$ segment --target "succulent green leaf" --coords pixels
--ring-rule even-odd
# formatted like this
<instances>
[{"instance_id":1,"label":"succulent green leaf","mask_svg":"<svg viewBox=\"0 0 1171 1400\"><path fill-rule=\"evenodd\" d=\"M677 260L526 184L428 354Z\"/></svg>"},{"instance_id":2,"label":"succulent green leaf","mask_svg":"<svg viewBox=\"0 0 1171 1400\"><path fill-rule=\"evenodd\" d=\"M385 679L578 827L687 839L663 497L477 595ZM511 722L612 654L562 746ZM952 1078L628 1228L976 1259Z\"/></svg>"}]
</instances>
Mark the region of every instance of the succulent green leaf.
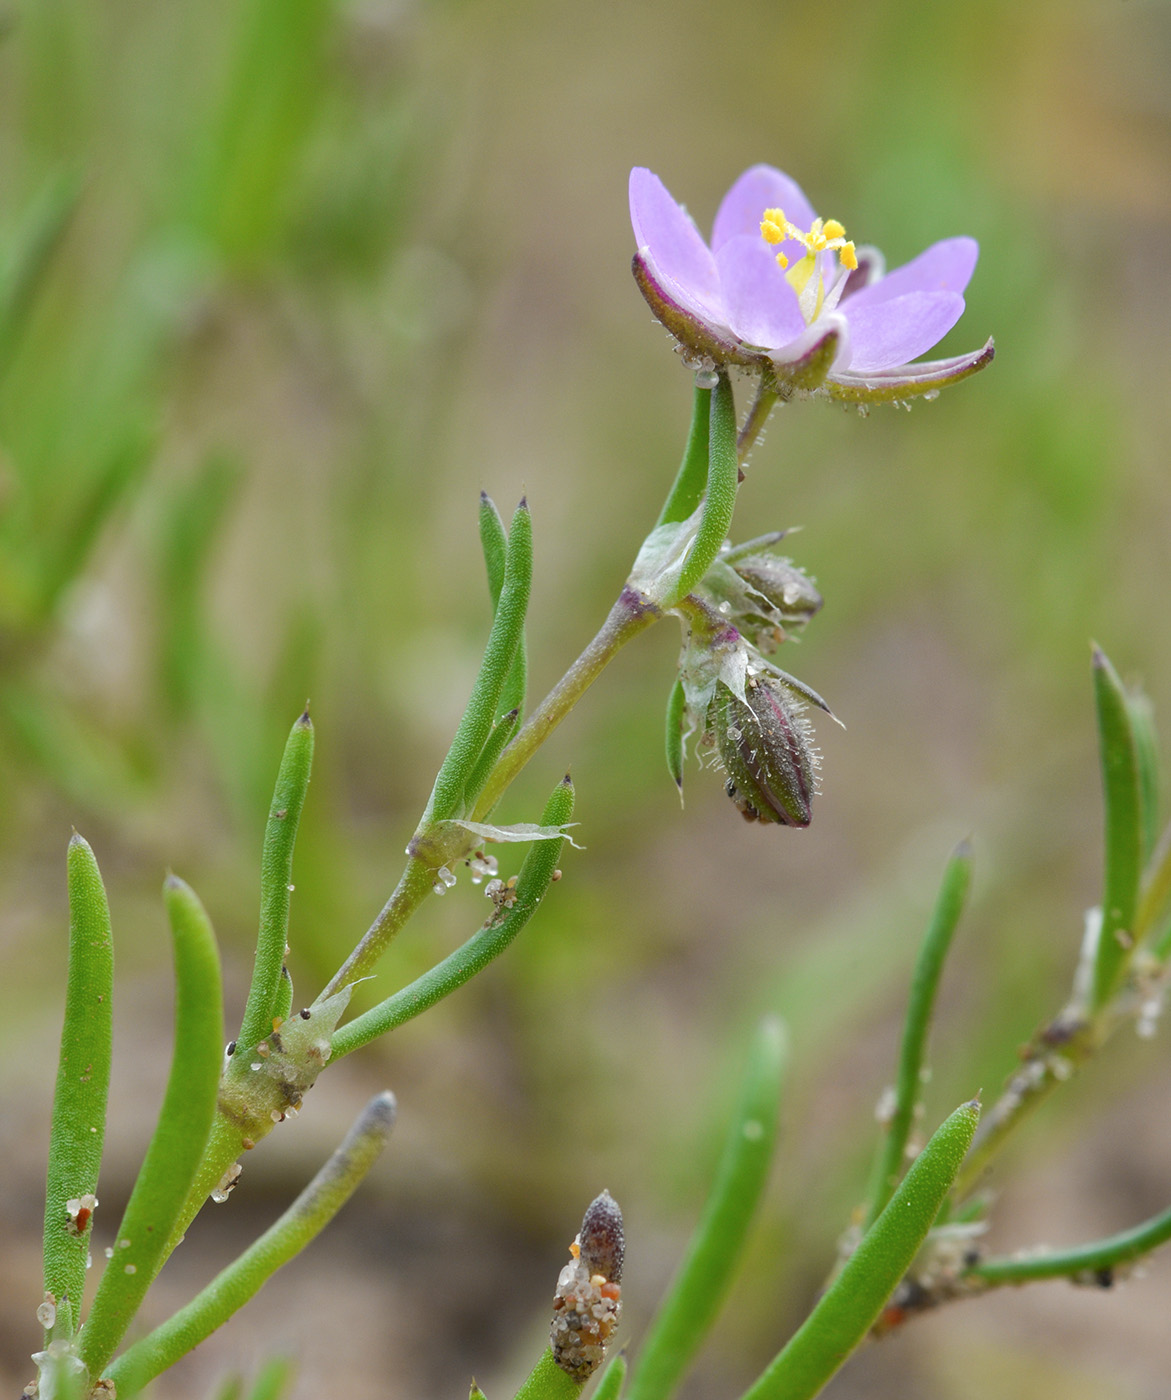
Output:
<instances>
[{"instance_id":1,"label":"succulent green leaf","mask_svg":"<svg viewBox=\"0 0 1171 1400\"><path fill-rule=\"evenodd\" d=\"M488 579L490 596L494 612L498 605L503 586L507 549L507 536L499 513L494 503L486 493L481 493L480 532ZM525 637L522 629L513 660L503 684L498 702L498 711L506 714L515 708L518 718L523 714L527 683L527 655Z\"/></svg>"},{"instance_id":2,"label":"succulent green leaf","mask_svg":"<svg viewBox=\"0 0 1171 1400\"><path fill-rule=\"evenodd\" d=\"M219 956L210 921L192 890L174 875L168 877L163 893L172 933L176 980L174 1057L159 1119L118 1230L112 1256L105 1269L81 1337L80 1355L93 1378L99 1377L165 1259L168 1241L184 1204L207 1142L216 1108L224 1035Z\"/></svg>"},{"instance_id":3,"label":"succulent green leaf","mask_svg":"<svg viewBox=\"0 0 1171 1400\"><path fill-rule=\"evenodd\" d=\"M535 841L520 870L511 904L503 903L483 927L458 949L406 987L335 1031L330 1042L333 1061L407 1022L462 986L508 947L535 912L554 878L562 848L562 837ZM573 814L574 790L568 774L552 793L542 816L542 826L554 829L564 826Z\"/></svg>"},{"instance_id":4,"label":"succulent green leaf","mask_svg":"<svg viewBox=\"0 0 1171 1400\"><path fill-rule=\"evenodd\" d=\"M620 1400L627 1369L627 1363L625 1355L619 1352L605 1365L592 1400Z\"/></svg>"},{"instance_id":5,"label":"succulent green leaf","mask_svg":"<svg viewBox=\"0 0 1171 1400\"><path fill-rule=\"evenodd\" d=\"M499 702L520 641L531 588L532 570L532 541L531 518L526 501L522 501L514 514L509 535L503 584L481 666L466 709L436 781L416 837L423 838L430 824L458 815L464 789L499 715Z\"/></svg>"},{"instance_id":6,"label":"succulent green leaf","mask_svg":"<svg viewBox=\"0 0 1171 1400\"><path fill-rule=\"evenodd\" d=\"M670 492L656 523L657 526L685 521L699 505L708 473L708 463L712 390L696 386L694 393L693 411L689 434L682 460Z\"/></svg>"},{"instance_id":7,"label":"succulent green leaf","mask_svg":"<svg viewBox=\"0 0 1171 1400\"><path fill-rule=\"evenodd\" d=\"M92 1224L92 1210L69 1208L67 1204L96 1194L103 1149L112 1047L113 944L109 910L99 868L90 846L76 832L68 845L67 866L69 905L69 951L65 1008L50 1133L44 1235L44 1288L58 1300L69 1299L75 1320L81 1303Z\"/></svg>"},{"instance_id":8,"label":"succulent green leaf","mask_svg":"<svg viewBox=\"0 0 1171 1400\"><path fill-rule=\"evenodd\" d=\"M238 1038L241 1045L253 1047L271 1032L282 996L282 973L288 939L294 849L299 823L310 778L314 746L314 728L306 710L295 722L290 732L280 764L263 843L261 870L260 922L252 981Z\"/></svg>"},{"instance_id":9,"label":"succulent green leaf","mask_svg":"<svg viewBox=\"0 0 1171 1400\"><path fill-rule=\"evenodd\" d=\"M273 1358L263 1365L248 1395L248 1400L279 1400L293 1380L294 1365L286 1358Z\"/></svg>"},{"instance_id":10,"label":"succulent green leaf","mask_svg":"<svg viewBox=\"0 0 1171 1400\"><path fill-rule=\"evenodd\" d=\"M685 597L700 580L717 557L731 525L739 482L739 460L737 448L737 419L732 388L727 372L721 369L717 385L711 392L708 471L702 514L695 540L684 562L676 590L677 597Z\"/></svg>"},{"instance_id":11,"label":"succulent green leaf","mask_svg":"<svg viewBox=\"0 0 1171 1400\"><path fill-rule=\"evenodd\" d=\"M515 1400L574 1400L583 1390L585 1382L573 1379L555 1363L550 1347L546 1349L515 1395Z\"/></svg>"},{"instance_id":12,"label":"succulent green leaf","mask_svg":"<svg viewBox=\"0 0 1171 1400\"><path fill-rule=\"evenodd\" d=\"M1122 976L1133 940L1142 861L1142 801L1138 754L1125 691L1112 665L1097 647L1092 659L1105 813L1105 865L1102 902L1102 922L1094 964L1090 1011L1098 1011L1111 998Z\"/></svg>"},{"instance_id":13,"label":"succulent green leaf","mask_svg":"<svg viewBox=\"0 0 1171 1400\"><path fill-rule=\"evenodd\" d=\"M865 1337L897 1284L911 1264L949 1192L977 1127L980 1106L972 1101L956 1109L930 1139L885 1207L798 1331L741 1400L813 1400Z\"/></svg>"},{"instance_id":14,"label":"succulent green leaf","mask_svg":"<svg viewBox=\"0 0 1171 1400\"><path fill-rule=\"evenodd\" d=\"M1143 860L1148 862L1156 847L1161 816L1159 759L1157 738L1152 702L1142 691L1134 689L1124 692L1133 735L1139 776Z\"/></svg>"},{"instance_id":15,"label":"succulent green leaf","mask_svg":"<svg viewBox=\"0 0 1171 1400\"><path fill-rule=\"evenodd\" d=\"M894 1107L879 1151L866 1224L871 1225L888 1202L901 1175L906 1159L906 1150L921 1099L922 1077L927 1037L944 962L965 904L971 881L971 850L965 841L954 852L945 871L939 894L917 959L904 1029L896 1080Z\"/></svg>"},{"instance_id":16,"label":"succulent green leaf","mask_svg":"<svg viewBox=\"0 0 1171 1400\"><path fill-rule=\"evenodd\" d=\"M778 1129L780 1088L785 1056L785 1036L780 1020L768 1016L756 1030L744 1083L712 1189L683 1261L650 1328L631 1377L627 1400L663 1400L673 1393L710 1330L727 1295L768 1176Z\"/></svg>"},{"instance_id":17,"label":"succulent green leaf","mask_svg":"<svg viewBox=\"0 0 1171 1400\"><path fill-rule=\"evenodd\" d=\"M255 1295L268 1278L303 1249L328 1224L353 1193L381 1153L389 1137L395 1114L394 1095L382 1092L368 1103L335 1153L279 1219L184 1308L134 1344L107 1368L106 1375L115 1383L119 1400L127 1400L206 1338Z\"/></svg>"},{"instance_id":18,"label":"succulent green leaf","mask_svg":"<svg viewBox=\"0 0 1171 1400\"><path fill-rule=\"evenodd\" d=\"M469 812L474 808L475 802L487 781L503 749L516 732L520 717L519 709L513 708L499 718L494 725L481 753L468 778L465 786L462 807Z\"/></svg>"}]
</instances>

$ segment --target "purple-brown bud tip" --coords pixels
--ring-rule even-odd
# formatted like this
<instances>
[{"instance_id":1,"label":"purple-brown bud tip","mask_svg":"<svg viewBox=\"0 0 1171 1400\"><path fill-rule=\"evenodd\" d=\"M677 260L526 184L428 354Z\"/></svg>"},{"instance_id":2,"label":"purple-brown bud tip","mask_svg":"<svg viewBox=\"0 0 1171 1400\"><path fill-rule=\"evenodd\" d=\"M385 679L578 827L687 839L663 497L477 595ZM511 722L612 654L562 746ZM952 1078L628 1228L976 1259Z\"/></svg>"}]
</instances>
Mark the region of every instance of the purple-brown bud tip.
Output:
<instances>
[{"instance_id":1,"label":"purple-brown bud tip","mask_svg":"<svg viewBox=\"0 0 1171 1400\"><path fill-rule=\"evenodd\" d=\"M727 773L726 791L746 820L800 827L809 826L812 815L811 801L816 790L816 756L808 738L808 724L783 686L769 677L758 677L745 687L746 703L738 699L724 683L718 685L709 710L708 721Z\"/></svg>"}]
</instances>

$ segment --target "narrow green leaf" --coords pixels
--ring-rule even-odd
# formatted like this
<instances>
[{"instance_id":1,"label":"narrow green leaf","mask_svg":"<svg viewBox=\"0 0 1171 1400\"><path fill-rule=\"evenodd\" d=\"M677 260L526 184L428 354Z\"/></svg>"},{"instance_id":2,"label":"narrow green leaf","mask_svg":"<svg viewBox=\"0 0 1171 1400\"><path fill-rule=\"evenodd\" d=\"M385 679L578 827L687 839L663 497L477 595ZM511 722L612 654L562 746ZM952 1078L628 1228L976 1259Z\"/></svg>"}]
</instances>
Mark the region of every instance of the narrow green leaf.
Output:
<instances>
[{"instance_id":1,"label":"narrow green leaf","mask_svg":"<svg viewBox=\"0 0 1171 1400\"><path fill-rule=\"evenodd\" d=\"M288 1018L291 1010L294 990L291 976L286 965L282 967L273 1009L273 1022L282 1022Z\"/></svg>"},{"instance_id":2,"label":"narrow green leaf","mask_svg":"<svg viewBox=\"0 0 1171 1400\"><path fill-rule=\"evenodd\" d=\"M1160 818L1160 783L1158 746L1152 702L1144 693L1138 690L1124 691L1134 742L1139 778L1143 862L1149 861L1158 841Z\"/></svg>"},{"instance_id":3,"label":"narrow green leaf","mask_svg":"<svg viewBox=\"0 0 1171 1400\"><path fill-rule=\"evenodd\" d=\"M499 513L494 503L486 493L482 492L480 510L480 533L493 609L497 609L503 585L507 552L507 536ZM523 714L527 684L527 661L525 635L522 629L512 663L505 678L497 704L498 711L506 713L516 709L518 717Z\"/></svg>"},{"instance_id":4,"label":"narrow green leaf","mask_svg":"<svg viewBox=\"0 0 1171 1400\"><path fill-rule=\"evenodd\" d=\"M866 1224L871 1226L888 1202L903 1171L907 1145L920 1103L926 1043L943 965L968 895L971 878L971 850L965 841L954 852L945 871L937 901L917 959L904 1029L897 1075L894 1106L878 1155Z\"/></svg>"},{"instance_id":5,"label":"narrow green leaf","mask_svg":"<svg viewBox=\"0 0 1171 1400\"><path fill-rule=\"evenodd\" d=\"M888 1205L865 1235L802 1326L741 1400L813 1400L865 1337L896 1285L910 1266L946 1198L974 1134L979 1116L978 1103L970 1102L957 1109L934 1134L910 1168Z\"/></svg>"},{"instance_id":6,"label":"narrow green leaf","mask_svg":"<svg viewBox=\"0 0 1171 1400\"><path fill-rule=\"evenodd\" d=\"M665 737L666 758L669 773L676 785L682 802L684 761L683 728L686 699L682 681L676 678L669 697L666 716Z\"/></svg>"},{"instance_id":7,"label":"narrow green leaf","mask_svg":"<svg viewBox=\"0 0 1171 1400\"><path fill-rule=\"evenodd\" d=\"M503 585L481 665L466 709L436 781L417 834L422 835L431 823L457 816L464 787L484 747L499 712L498 705L522 633L532 580L532 541L531 518L526 501L522 500L514 515L509 536Z\"/></svg>"},{"instance_id":8,"label":"narrow green leaf","mask_svg":"<svg viewBox=\"0 0 1171 1400\"><path fill-rule=\"evenodd\" d=\"M24 217L0 280L0 379L4 375L18 345L20 337L77 206L81 185L74 173L52 175L45 187L34 199Z\"/></svg>"},{"instance_id":9,"label":"narrow green leaf","mask_svg":"<svg viewBox=\"0 0 1171 1400\"><path fill-rule=\"evenodd\" d=\"M289 916L295 842L311 772L314 744L314 730L307 711L298 718L290 732L279 769L265 832L262 854L259 932L252 981L238 1038L240 1045L251 1048L273 1031L289 929Z\"/></svg>"},{"instance_id":10,"label":"narrow green leaf","mask_svg":"<svg viewBox=\"0 0 1171 1400\"><path fill-rule=\"evenodd\" d=\"M655 526L684 521L693 513L699 503L708 474L708 462L712 389L697 387L694 392L693 411L689 434L680 466L670 492Z\"/></svg>"},{"instance_id":11,"label":"narrow green leaf","mask_svg":"<svg viewBox=\"0 0 1171 1400\"><path fill-rule=\"evenodd\" d=\"M682 1263L655 1318L634 1367L627 1400L663 1400L672 1394L707 1336L726 1298L766 1181L775 1146L779 1117L779 1095L785 1056L785 1037L780 1020L769 1016L758 1026L750 1054L747 1073L710 1195Z\"/></svg>"},{"instance_id":12,"label":"narrow green leaf","mask_svg":"<svg viewBox=\"0 0 1171 1400\"><path fill-rule=\"evenodd\" d=\"M171 928L175 965L175 1039L172 1066L158 1122L118 1230L112 1258L108 1261L81 1337L80 1354L92 1377L99 1378L166 1257L167 1245L199 1165L215 1115L224 1037L219 957L212 925L192 889L172 874L165 883L164 896Z\"/></svg>"},{"instance_id":13,"label":"narrow green leaf","mask_svg":"<svg viewBox=\"0 0 1171 1400\"><path fill-rule=\"evenodd\" d=\"M335 1153L281 1217L192 1301L117 1358L105 1373L116 1385L119 1400L126 1400L210 1335L251 1298L274 1272L300 1252L332 1219L356 1189L385 1146L393 1124L395 1109L394 1095L383 1092L368 1103Z\"/></svg>"},{"instance_id":14,"label":"narrow green leaf","mask_svg":"<svg viewBox=\"0 0 1171 1400\"><path fill-rule=\"evenodd\" d=\"M620 1400L627 1369L626 1356L620 1352L605 1366L592 1400Z\"/></svg>"},{"instance_id":15,"label":"narrow green leaf","mask_svg":"<svg viewBox=\"0 0 1171 1400\"><path fill-rule=\"evenodd\" d=\"M1102 924L1095 957L1090 1011L1098 1011L1111 998L1123 973L1133 936L1142 860L1142 802L1137 751L1124 688L1106 656L1096 647L1093 654L1093 670L1105 812L1105 866L1102 902Z\"/></svg>"},{"instance_id":16,"label":"narrow green leaf","mask_svg":"<svg viewBox=\"0 0 1171 1400\"><path fill-rule=\"evenodd\" d=\"M990 1286L1017 1284L1040 1279L1108 1273L1150 1252L1171 1239L1171 1207L1137 1226L1104 1239L1070 1249L984 1260L965 1270L963 1277L978 1279Z\"/></svg>"},{"instance_id":17,"label":"narrow green leaf","mask_svg":"<svg viewBox=\"0 0 1171 1400\"><path fill-rule=\"evenodd\" d=\"M516 732L520 714L519 710L514 708L502 716L493 727L481 753L468 777L464 792L462 805L465 810L473 810L476 800L486 783L503 749Z\"/></svg>"},{"instance_id":18,"label":"narrow green leaf","mask_svg":"<svg viewBox=\"0 0 1171 1400\"><path fill-rule=\"evenodd\" d=\"M698 532L683 566L677 589L677 597L683 597L699 582L716 558L731 525L739 482L739 461L737 449L737 420L732 388L727 372L721 369L717 386L711 393L708 472L703 508Z\"/></svg>"},{"instance_id":19,"label":"narrow green leaf","mask_svg":"<svg viewBox=\"0 0 1171 1400\"><path fill-rule=\"evenodd\" d=\"M112 1046L113 943L108 905L98 865L89 845L75 832L67 850L67 879L70 911L67 985L58 1071L51 1118L44 1234L44 1289L58 1300L69 1299L75 1320L81 1303L92 1224L92 1211L66 1205L96 1193L103 1149Z\"/></svg>"},{"instance_id":20,"label":"narrow green leaf","mask_svg":"<svg viewBox=\"0 0 1171 1400\"><path fill-rule=\"evenodd\" d=\"M579 1395L584 1387L585 1382L575 1380L559 1367L553 1359L551 1349L547 1347L535 1366L516 1393L515 1400L572 1400Z\"/></svg>"},{"instance_id":21,"label":"narrow green leaf","mask_svg":"<svg viewBox=\"0 0 1171 1400\"><path fill-rule=\"evenodd\" d=\"M517 877L514 902L489 918L482 928L461 946L406 987L335 1031L331 1041L331 1057L333 1061L407 1022L459 988L504 951L532 917L552 882L563 844L561 839L534 841ZM574 789L568 774L553 792L542 814L541 825L565 825L573 815Z\"/></svg>"}]
</instances>

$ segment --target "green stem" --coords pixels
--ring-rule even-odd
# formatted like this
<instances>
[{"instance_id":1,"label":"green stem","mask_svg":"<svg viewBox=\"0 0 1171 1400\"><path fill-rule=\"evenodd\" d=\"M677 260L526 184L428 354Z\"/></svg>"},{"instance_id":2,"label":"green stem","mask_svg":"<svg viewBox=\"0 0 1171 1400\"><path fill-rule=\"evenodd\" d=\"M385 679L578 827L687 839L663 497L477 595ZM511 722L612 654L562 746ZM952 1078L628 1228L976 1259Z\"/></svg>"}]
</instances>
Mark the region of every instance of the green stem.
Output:
<instances>
[{"instance_id":1,"label":"green stem","mask_svg":"<svg viewBox=\"0 0 1171 1400\"><path fill-rule=\"evenodd\" d=\"M665 1400L675 1389L714 1322L728 1292L769 1173L779 1120L779 1093L785 1053L784 1031L778 1019L769 1017L758 1027L750 1057L748 1071L712 1189L683 1261L654 1320L635 1367L627 1400Z\"/></svg>"},{"instance_id":2,"label":"green stem","mask_svg":"<svg viewBox=\"0 0 1171 1400\"><path fill-rule=\"evenodd\" d=\"M314 745L314 730L307 710L295 721L287 741L279 769L264 838L261 868L260 924L252 981L238 1038L243 1046L254 1046L272 1031L288 938L294 847L310 776Z\"/></svg>"},{"instance_id":3,"label":"green stem","mask_svg":"<svg viewBox=\"0 0 1171 1400\"><path fill-rule=\"evenodd\" d=\"M779 392L772 372L762 371L758 381L756 394L743 426L738 434L737 445L738 464L742 476L748 458L757 442L779 397Z\"/></svg>"},{"instance_id":4,"label":"green stem","mask_svg":"<svg viewBox=\"0 0 1171 1400\"><path fill-rule=\"evenodd\" d=\"M864 1338L892 1292L912 1262L946 1198L974 1134L978 1118L978 1103L963 1104L942 1124L913 1163L885 1209L865 1235L802 1326L741 1400L813 1400Z\"/></svg>"},{"instance_id":5,"label":"green stem","mask_svg":"<svg viewBox=\"0 0 1171 1400\"><path fill-rule=\"evenodd\" d=\"M345 986L369 974L396 935L432 890L435 879L434 871L417 857L408 857L408 861L393 893L368 930L317 998L315 1004L325 1000Z\"/></svg>"},{"instance_id":6,"label":"green stem","mask_svg":"<svg viewBox=\"0 0 1171 1400\"><path fill-rule=\"evenodd\" d=\"M174 1052L169 1079L157 1125L117 1233L112 1257L108 1262L81 1336L80 1356L93 1378L99 1377L167 1256L167 1245L201 1159L215 1113L223 1044L223 1021L220 965L214 934L204 910L190 888L172 874L165 884L164 895L172 931L176 979Z\"/></svg>"},{"instance_id":7,"label":"green stem","mask_svg":"<svg viewBox=\"0 0 1171 1400\"><path fill-rule=\"evenodd\" d=\"M59 1302L68 1298L75 1322L80 1309L92 1226L92 1209L83 1215L67 1210L67 1202L96 1194L103 1149L112 1047L113 946L109 910L98 865L89 845L75 832L68 846L69 950L66 997L57 1077L51 1120L44 1231L44 1288Z\"/></svg>"},{"instance_id":8,"label":"green stem","mask_svg":"<svg viewBox=\"0 0 1171 1400\"><path fill-rule=\"evenodd\" d=\"M961 1279L974 1279L989 1287L1023 1283L1035 1280L1108 1272L1148 1253L1171 1239L1171 1207L1140 1225L1098 1241L1066 1250L1057 1250L1014 1258L995 1258L982 1261L965 1270Z\"/></svg>"},{"instance_id":9,"label":"green stem","mask_svg":"<svg viewBox=\"0 0 1171 1400\"><path fill-rule=\"evenodd\" d=\"M462 986L509 946L535 911L550 886L564 842L559 839L535 841L521 868L515 889L515 902L503 917L494 916L462 946L403 989L335 1031L331 1041L331 1063L410 1020ZM575 793L568 775L553 793L543 813L541 825L560 826L571 820Z\"/></svg>"},{"instance_id":10,"label":"green stem","mask_svg":"<svg viewBox=\"0 0 1171 1400\"><path fill-rule=\"evenodd\" d=\"M889 1200L902 1173L908 1144L920 1102L926 1042L943 965L965 903L971 881L971 851L966 841L956 848L946 869L932 917L917 960L904 1029L895 1090L895 1103L876 1166L866 1226L872 1225Z\"/></svg>"},{"instance_id":11,"label":"green stem","mask_svg":"<svg viewBox=\"0 0 1171 1400\"><path fill-rule=\"evenodd\" d=\"M659 619L662 613L631 589L625 587L598 633L528 719L518 735L505 749L497 766L479 797L473 815L476 820L483 820L535 752L566 717L623 645Z\"/></svg>"},{"instance_id":12,"label":"green stem","mask_svg":"<svg viewBox=\"0 0 1171 1400\"><path fill-rule=\"evenodd\" d=\"M335 1153L281 1217L192 1301L117 1358L105 1373L115 1383L119 1397L129 1397L199 1344L253 1296L274 1272L296 1255L325 1227L356 1189L386 1145L393 1123L395 1110L394 1096L383 1092L368 1103Z\"/></svg>"}]
</instances>

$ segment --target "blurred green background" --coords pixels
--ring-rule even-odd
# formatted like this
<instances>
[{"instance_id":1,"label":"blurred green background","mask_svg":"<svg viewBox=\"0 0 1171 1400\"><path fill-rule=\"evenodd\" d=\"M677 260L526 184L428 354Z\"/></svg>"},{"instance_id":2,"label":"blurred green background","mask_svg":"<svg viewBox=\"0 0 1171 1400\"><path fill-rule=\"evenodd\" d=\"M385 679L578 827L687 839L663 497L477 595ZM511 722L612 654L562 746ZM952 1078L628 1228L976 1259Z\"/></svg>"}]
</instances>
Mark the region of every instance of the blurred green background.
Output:
<instances>
[{"instance_id":1,"label":"blurred green background","mask_svg":"<svg viewBox=\"0 0 1171 1400\"><path fill-rule=\"evenodd\" d=\"M756 1246L686 1397L732 1397L803 1316L866 1180L876 1099L889 1079L913 949L951 845L973 835L978 884L942 994L929 1115L1002 1084L1018 1045L1065 997L1086 906L1098 897L1100 819L1088 665L1092 637L1168 711L1171 166L1171 8L1154 0L845 0L829 9L780 3L229 0L29 0L0 11L0 943L7 992L0 1053L5 1190L0 1196L0 1384L18 1391L36 1345L43 1159L62 992L65 844L74 825L93 843L109 884L119 959L115 1093L96 1243L113 1229L149 1131L168 1063L170 974L158 887L169 866L196 885L218 925L237 1017L247 974L262 824L284 733L311 696L319 755L298 854L291 970L307 1001L383 902L472 678L489 617L475 526L481 487L507 512L527 492L538 535L529 653L534 698L556 679L603 617L666 490L687 428L691 383L629 278L628 168L648 164L707 228L723 190L747 164L773 162L894 267L937 238L966 231L983 249L963 320L941 354L998 339L993 368L909 414L798 404L776 414L740 497L738 536L801 523L793 556L816 575L828 603L787 665L826 695L849 729L822 725L824 792L807 833L748 828L708 772L691 771L682 815L661 761L661 725L678 639L665 623L625 653L517 784L502 816L527 821L568 764L578 785L582 852L510 956L447 1004L326 1076L301 1118L265 1143L229 1204L201 1221L151 1293L150 1319L176 1307L289 1199L375 1088L398 1091L401 1123L384 1164L335 1228L156 1390L183 1400L278 1350L300 1358L296 1395L368 1400L507 1390L541 1347L555 1276L586 1201L607 1186L627 1211L626 1340L636 1340L698 1213L751 1022L779 1008L793 1032L785 1139ZM907 1400L1152 1400L1166 1395L1168 1263L1156 1257L1143 1279L1099 1295L1056 1284L954 1307L859 1355L827 1395ZM1023 1133L998 1173L997 1247L1071 1243L1139 1221L1171 1195L1171 1078L1164 1044L1127 1035ZM363 997L381 997L471 933L485 910L467 879L406 931Z\"/></svg>"}]
</instances>

